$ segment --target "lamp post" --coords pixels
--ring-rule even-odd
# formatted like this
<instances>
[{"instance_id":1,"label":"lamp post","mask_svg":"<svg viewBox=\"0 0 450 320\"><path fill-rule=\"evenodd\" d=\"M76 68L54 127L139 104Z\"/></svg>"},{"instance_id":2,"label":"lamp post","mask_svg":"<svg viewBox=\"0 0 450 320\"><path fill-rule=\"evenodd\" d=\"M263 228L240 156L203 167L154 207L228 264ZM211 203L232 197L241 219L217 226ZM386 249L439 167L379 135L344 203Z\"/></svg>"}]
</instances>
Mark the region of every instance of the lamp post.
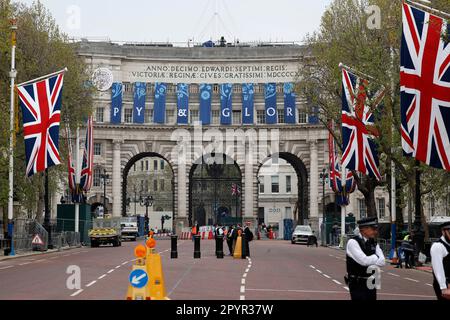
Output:
<instances>
[{"instance_id":1,"label":"lamp post","mask_svg":"<svg viewBox=\"0 0 450 320\"><path fill-rule=\"evenodd\" d=\"M329 176L325 169L325 167L320 175L320 177L322 181L323 195L322 199L323 203L323 217L322 228L321 245L324 246L326 245L326 227L325 214L326 210L325 199L325 183Z\"/></svg>"},{"instance_id":2,"label":"lamp post","mask_svg":"<svg viewBox=\"0 0 450 320\"><path fill-rule=\"evenodd\" d=\"M149 224L148 209L153 206L154 199L153 196L149 195L148 195L144 197L141 196L140 199L140 204L143 208L144 206L146 207L145 222L145 231L147 235L149 232Z\"/></svg>"},{"instance_id":3,"label":"lamp post","mask_svg":"<svg viewBox=\"0 0 450 320\"><path fill-rule=\"evenodd\" d=\"M103 198L103 202L104 212L105 214L107 210L106 207L106 186L109 179L109 175L106 173L106 169L104 169L103 174L100 175L100 179L101 178L103 182L104 191Z\"/></svg>"}]
</instances>

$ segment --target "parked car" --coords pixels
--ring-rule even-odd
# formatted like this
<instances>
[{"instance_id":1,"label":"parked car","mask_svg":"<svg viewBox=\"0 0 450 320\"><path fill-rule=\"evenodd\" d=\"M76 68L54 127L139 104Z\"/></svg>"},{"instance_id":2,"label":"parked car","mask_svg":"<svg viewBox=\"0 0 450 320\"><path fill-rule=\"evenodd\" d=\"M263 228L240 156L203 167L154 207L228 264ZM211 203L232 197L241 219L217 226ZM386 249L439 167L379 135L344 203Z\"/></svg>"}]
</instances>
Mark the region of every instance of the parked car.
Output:
<instances>
[{"instance_id":1,"label":"parked car","mask_svg":"<svg viewBox=\"0 0 450 320\"><path fill-rule=\"evenodd\" d=\"M293 244L297 244L297 243L301 244L305 244L307 245L310 238L310 237L314 236L314 234L310 226L308 225L301 225L296 227L293 233L291 243Z\"/></svg>"}]
</instances>

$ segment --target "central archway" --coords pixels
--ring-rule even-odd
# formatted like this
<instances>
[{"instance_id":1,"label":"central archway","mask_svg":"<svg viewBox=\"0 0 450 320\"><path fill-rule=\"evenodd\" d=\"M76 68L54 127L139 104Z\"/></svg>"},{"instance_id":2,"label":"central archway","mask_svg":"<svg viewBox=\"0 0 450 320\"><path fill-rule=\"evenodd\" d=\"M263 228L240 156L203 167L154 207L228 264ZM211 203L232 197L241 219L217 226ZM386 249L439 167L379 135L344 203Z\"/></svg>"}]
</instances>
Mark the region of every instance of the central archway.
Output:
<instances>
[{"instance_id":1,"label":"central archway","mask_svg":"<svg viewBox=\"0 0 450 320\"><path fill-rule=\"evenodd\" d=\"M237 163L229 157L223 154L210 154L204 156L194 163L190 172L189 179L189 224L191 227L195 221L201 226L217 224L228 225L242 223L242 173Z\"/></svg>"}]
</instances>

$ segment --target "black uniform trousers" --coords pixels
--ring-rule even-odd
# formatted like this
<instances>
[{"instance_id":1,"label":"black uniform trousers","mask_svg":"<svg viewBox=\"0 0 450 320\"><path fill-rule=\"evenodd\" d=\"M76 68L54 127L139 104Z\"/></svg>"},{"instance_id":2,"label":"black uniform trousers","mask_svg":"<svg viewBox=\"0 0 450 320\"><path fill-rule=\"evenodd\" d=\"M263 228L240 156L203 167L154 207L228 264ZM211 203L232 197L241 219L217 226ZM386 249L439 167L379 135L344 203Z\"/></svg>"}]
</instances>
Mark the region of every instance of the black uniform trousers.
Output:
<instances>
[{"instance_id":1,"label":"black uniform trousers","mask_svg":"<svg viewBox=\"0 0 450 320\"><path fill-rule=\"evenodd\" d=\"M376 301L377 299L377 291L376 289L372 289L372 290L368 288L366 281L360 280L351 280L349 284L349 289L352 301Z\"/></svg>"}]
</instances>

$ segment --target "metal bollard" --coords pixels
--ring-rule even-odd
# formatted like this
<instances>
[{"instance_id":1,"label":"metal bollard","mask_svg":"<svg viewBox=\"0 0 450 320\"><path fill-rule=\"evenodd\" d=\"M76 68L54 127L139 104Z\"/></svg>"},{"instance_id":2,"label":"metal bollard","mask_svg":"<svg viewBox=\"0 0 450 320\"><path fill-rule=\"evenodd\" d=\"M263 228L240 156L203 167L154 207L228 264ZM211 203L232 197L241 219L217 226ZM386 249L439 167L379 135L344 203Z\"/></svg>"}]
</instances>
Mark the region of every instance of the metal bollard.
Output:
<instances>
[{"instance_id":1,"label":"metal bollard","mask_svg":"<svg viewBox=\"0 0 450 320\"><path fill-rule=\"evenodd\" d=\"M176 259L178 258L177 245L178 236L176 235L172 235L171 238L171 259Z\"/></svg>"},{"instance_id":2,"label":"metal bollard","mask_svg":"<svg viewBox=\"0 0 450 320\"><path fill-rule=\"evenodd\" d=\"M201 257L200 244L201 236L199 235L195 235L194 238L194 259L200 259Z\"/></svg>"},{"instance_id":3,"label":"metal bollard","mask_svg":"<svg viewBox=\"0 0 450 320\"><path fill-rule=\"evenodd\" d=\"M244 233L242 236L242 259L246 259L248 254L247 249L247 243Z\"/></svg>"},{"instance_id":4,"label":"metal bollard","mask_svg":"<svg viewBox=\"0 0 450 320\"><path fill-rule=\"evenodd\" d=\"M216 238L216 257L219 259L223 259L224 257L223 246L223 242L224 236L222 235L217 235Z\"/></svg>"}]
</instances>

